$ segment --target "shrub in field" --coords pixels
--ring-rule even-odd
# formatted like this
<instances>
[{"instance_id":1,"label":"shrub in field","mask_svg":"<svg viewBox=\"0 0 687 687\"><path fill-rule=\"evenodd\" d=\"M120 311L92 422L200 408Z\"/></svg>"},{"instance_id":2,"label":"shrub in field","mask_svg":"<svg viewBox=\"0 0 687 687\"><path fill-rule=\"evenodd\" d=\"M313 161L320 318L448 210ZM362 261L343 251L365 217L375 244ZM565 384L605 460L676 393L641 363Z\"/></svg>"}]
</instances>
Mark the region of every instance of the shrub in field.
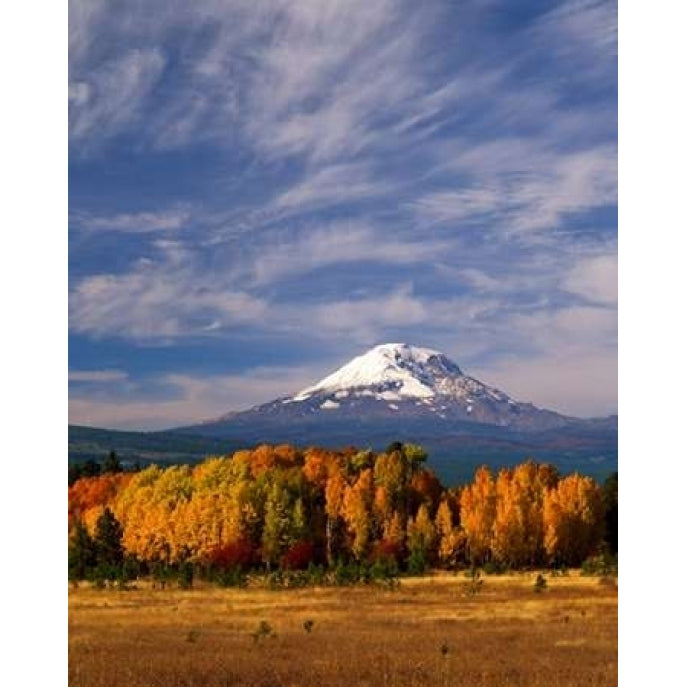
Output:
<instances>
[{"instance_id":1,"label":"shrub in field","mask_svg":"<svg viewBox=\"0 0 687 687\"><path fill-rule=\"evenodd\" d=\"M617 555L613 556L605 552L598 555L589 557L581 564L581 574L590 576L594 575L611 576L617 576L618 572L618 564Z\"/></svg>"},{"instance_id":2,"label":"shrub in field","mask_svg":"<svg viewBox=\"0 0 687 687\"><path fill-rule=\"evenodd\" d=\"M332 571L333 583L339 586L352 585L366 580L366 571L364 567L354 562L339 562Z\"/></svg>"},{"instance_id":3,"label":"shrub in field","mask_svg":"<svg viewBox=\"0 0 687 687\"><path fill-rule=\"evenodd\" d=\"M312 585L323 585L326 581L326 572L323 566L314 564L315 563L309 562L307 570L307 575L309 580Z\"/></svg>"},{"instance_id":4,"label":"shrub in field","mask_svg":"<svg viewBox=\"0 0 687 687\"><path fill-rule=\"evenodd\" d=\"M379 560L383 560L389 562L393 561L397 565L401 562L404 553L402 544L401 542L388 539L382 539L376 542L375 542L370 553L369 560L373 563Z\"/></svg>"},{"instance_id":5,"label":"shrub in field","mask_svg":"<svg viewBox=\"0 0 687 687\"><path fill-rule=\"evenodd\" d=\"M465 574L470 579L467 589L468 594L473 596L477 594L481 589L483 585L483 581L481 578L481 572L476 566L472 566L470 570Z\"/></svg>"},{"instance_id":6,"label":"shrub in field","mask_svg":"<svg viewBox=\"0 0 687 687\"><path fill-rule=\"evenodd\" d=\"M213 549L206 559L209 566L218 569L230 569L239 568L243 570L248 570L258 559L256 550L250 542L243 540L238 540Z\"/></svg>"},{"instance_id":7,"label":"shrub in field","mask_svg":"<svg viewBox=\"0 0 687 687\"><path fill-rule=\"evenodd\" d=\"M134 555L126 555L122 567L122 576L124 581L127 582L133 581L140 577L143 571L143 568L140 562Z\"/></svg>"},{"instance_id":8,"label":"shrub in field","mask_svg":"<svg viewBox=\"0 0 687 687\"><path fill-rule=\"evenodd\" d=\"M256 629L251 633L254 643L258 643L262 640L268 637L272 638L276 638L277 635L271 625L267 621L261 620Z\"/></svg>"},{"instance_id":9,"label":"shrub in field","mask_svg":"<svg viewBox=\"0 0 687 687\"><path fill-rule=\"evenodd\" d=\"M410 554L407 565L408 573L412 575L420 575L425 572L428 566L427 553L421 549L414 549Z\"/></svg>"},{"instance_id":10,"label":"shrub in field","mask_svg":"<svg viewBox=\"0 0 687 687\"><path fill-rule=\"evenodd\" d=\"M153 586L154 588L159 586L160 589L165 589L167 585L174 577L174 569L168 564L160 561L156 561L151 565L150 569L153 580Z\"/></svg>"},{"instance_id":11,"label":"shrub in field","mask_svg":"<svg viewBox=\"0 0 687 687\"><path fill-rule=\"evenodd\" d=\"M534 585L534 592L540 593L547 588L547 582L543 575L539 573L536 578Z\"/></svg>"},{"instance_id":12,"label":"shrub in field","mask_svg":"<svg viewBox=\"0 0 687 687\"><path fill-rule=\"evenodd\" d=\"M486 561L482 567L483 573L490 575L498 575L507 574L510 570L509 566L503 563L500 564L494 561Z\"/></svg>"},{"instance_id":13,"label":"shrub in field","mask_svg":"<svg viewBox=\"0 0 687 687\"><path fill-rule=\"evenodd\" d=\"M246 587L248 579L246 573L239 567L233 567L231 568L222 568L214 570L210 578L213 582L221 587Z\"/></svg>"},{"instance_id":14,"label":"shrub in field","mask_svg":"<svg viewBox=\"0 0 687 687\"><path fill-rule=\"evenodd\" d=\"M315 548L312 542L308 541L299 541L289 548L282 556L280 562L280 567L286 570L305 570L314 561L315 553Z\"/></svg>"},{"instance_id":15,"label":"shrub in field","mask_svg":"<svg viewBox=\"0 0 687 687\"><path fill-rule=\"evenodd\" d=\"M179 566L178 577L178 584L181 589L191 589L193 585L194 573L193 564L187 561L183 563Z\"/></svg>"}]
</instances>

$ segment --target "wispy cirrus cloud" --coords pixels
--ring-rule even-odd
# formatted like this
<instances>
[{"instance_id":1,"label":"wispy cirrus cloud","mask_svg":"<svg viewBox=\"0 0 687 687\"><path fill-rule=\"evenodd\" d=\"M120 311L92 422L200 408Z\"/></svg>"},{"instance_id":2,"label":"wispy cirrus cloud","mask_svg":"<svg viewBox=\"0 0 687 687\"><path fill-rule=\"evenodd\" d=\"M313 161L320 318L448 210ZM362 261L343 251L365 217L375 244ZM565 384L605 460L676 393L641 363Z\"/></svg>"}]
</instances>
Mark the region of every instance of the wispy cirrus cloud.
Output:
<instances>
[{"instance_id":1,"label":"wispy cirrus cloud","mask_svg":"<svg viewBox=\"0 0 687 687\"><path fill-rule=\"evenodd\" d=\"M571 293L577 294L594 303L617 307L618 293L618 263L617 252L610 253L582 258L577 262L563 279L562 286Z\"/></svg>"},{"instance_id":2,"label":"wispy cirrus cloud","mask_svg":"<svg viewBox=\"0 0 687 687\"><path fill-rule=\"evenodd\" d=\"M157 241L159 253L157 260L141 259L127 273L96 275L85 278L73 289L70 299L70 326L74 331L99 337L116 336L140 340L169 338L198 335L221 328L230 329L261 317L266 311L265 303L241 289L217 280L216 275L209 275L204 279L200 278L201 270L193 253L179 243L170 241Z\"/></svg>"},{"instance_id":3,"label":"wispy cirrus cloud","mask_svg":"<svg viewBox=\"0 0 687 687\"><path fill-rule=\"evenodd\" d=\"M144 234L177 230L183 227L191 217L191 212L188 208L176 207L178 208L149 211L116 213L109 215L93 215L89 213L81 213L72 216L72 224L87 231L111 231L127 233L139 233Z\"/></svg>"},{"instance_id":4,"label":"wispy cirrus cloud","mask_svg":"<svg viewBox=\"0 0 687 687\"><path fill-rule=\"evenodd\" d=\"M105 140L132 126L141 118L146 100L161 76L165 63L164 53L156 48L131 50L106 62L81 79L77 74L69 89L70 111L70 140L75 143L81 143L87 151L93 143Z\"/></svg>"},{"instance_id":5,"label":"wispy cirrus cloud","mask_svg":"<svg viewBox=\"0 0 687 687\"><path fill-rule=\"evenodd\" d=\"M529 142L525 140L490 141L458 152L445 163L452 171L460 175L461 183L458 189L445 188L419 197L410 204L419 221L434 223L456 223L488 220L493 233L507 236L515 232L524 233L555 229L560 226L568 215L611 205L617 201L617 150L608 145L580 151L558 152L542 147L540 142Z\"/></svg>"},{"instance_id":6,"label":"wispy cirrus cloud","mask_svg":"<svg viewBox=\"0 0 687 687\"><path fill-rule=\"evenodd\" d=\"M69 370L69 382L100 383L120 382L126 380L130 377L127 372L121 370L109 369L103 370Z\"/></svg>"},{"instance_id":7,"label":"wispy cirrus cloud","mask_svg":"<svg viewBox=\"0 0 687 687\"><path fill-rule=\"evenodd\" d=\"M307 274L329 266L347 263L373 263L383 268L398 265L410 265L440 258L448 248L448 243L439 239L421 241L410 237L386 235L384 231L359 221L339 221L319 228L298 233L289 232L286 236L273 235L268 245L262 247L251 263L250 269L255 285L277 282L293 275Z\"/></svg>"},{"instance_id":8,"label":"wispy cirrus cloud","mask_svg":"<svg viewBox=\"0 0 687 687\"><path fill-rule=\"evenodd\" d=\"M367 165L359 163L344 163L316 168L312 173L307 173L297 182L278 196L274 201L277 208L297 208L300 212L320 207L331 207L344 203L372 197L377 197L390 191L392 187L387 181L372 178L372 172Z\"/></svg>"}]
</instances>

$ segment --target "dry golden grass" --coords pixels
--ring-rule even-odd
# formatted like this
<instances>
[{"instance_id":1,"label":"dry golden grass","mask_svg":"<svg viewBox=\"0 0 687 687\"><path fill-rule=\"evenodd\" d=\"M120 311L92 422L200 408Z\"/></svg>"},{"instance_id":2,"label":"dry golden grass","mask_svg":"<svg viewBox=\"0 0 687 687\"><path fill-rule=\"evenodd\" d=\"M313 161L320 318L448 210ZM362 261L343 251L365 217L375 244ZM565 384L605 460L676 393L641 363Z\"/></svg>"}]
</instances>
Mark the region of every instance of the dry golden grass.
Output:
<instances>
[{"instance_id":1,"label":"dry golden grass","mask_svg":"<svg viewBox=\"0 0 687 687\"><path fill-rule=\"evenodd\" d=\"M390 687L430 685L472 686L587 687L617 685L617 587L599 583L599 578L547 577L548 587L541 594L533 591L535 574L486 578L478 595L467 594L468 582L463 576L442 575L403 581L395 592L372 587L283 590L197 588L191 591L142 589L124 592L81 589L69 592L69 685L76 687L225 687L237 684L254 687L386 686ZM273 628L277 637L251 637L263 620ZM311 619L311 632L303 627Z\"/></svg>"}]
</instances>

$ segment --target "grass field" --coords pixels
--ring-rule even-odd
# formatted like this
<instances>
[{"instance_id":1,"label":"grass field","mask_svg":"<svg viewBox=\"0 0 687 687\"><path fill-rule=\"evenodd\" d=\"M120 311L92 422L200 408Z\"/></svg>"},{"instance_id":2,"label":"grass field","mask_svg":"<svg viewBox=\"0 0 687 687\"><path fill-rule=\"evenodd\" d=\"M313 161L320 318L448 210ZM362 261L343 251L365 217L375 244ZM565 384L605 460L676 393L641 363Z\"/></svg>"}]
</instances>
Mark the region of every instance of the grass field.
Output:
<instances>
[{"instance_id":1,"label":"grass field","mask_svg":"<svg viewBox=\"0 0 687 687\"><path fill-rule=\"evenodd\" d=\"M533 589L535 574L486 577L477 594L469 594L469 581L460 574L404 579L396 591L370 587L283 590L198 588L191 590L154 590L144 585L133 591L97 591L84 587L69 592L69 683L71 687L224 687L243 685L252 687L453 686L599 687L617 685L617 586L573 573L564 577L547 577L547 588L538 594ZM268 624L273 633L257 631L262 621Z\"/></svg>"}]
</instances>

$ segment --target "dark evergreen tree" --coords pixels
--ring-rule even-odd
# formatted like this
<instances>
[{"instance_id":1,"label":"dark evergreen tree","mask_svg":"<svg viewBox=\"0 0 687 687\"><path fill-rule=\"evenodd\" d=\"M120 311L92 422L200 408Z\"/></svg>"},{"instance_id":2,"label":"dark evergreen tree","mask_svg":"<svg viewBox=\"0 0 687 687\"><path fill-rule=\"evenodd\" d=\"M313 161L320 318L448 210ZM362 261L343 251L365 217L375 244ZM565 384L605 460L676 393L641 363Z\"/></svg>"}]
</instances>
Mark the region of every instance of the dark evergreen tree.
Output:
<instances>
[{"instance_id":1,"label":"dark evergreen tree","mask_svg":"<svg viewBox=\"0 0 687 687\"><path fill-rule=\"evenodd\" d=\"M70 464L68 468L68 485L71 486L82 476L82 466L78 464Z\"/></svg>"},{"instance_id":2,"label":"dark evergreen tree","mask_svg":"<svg viewBox=\"0 0 687 687\"><path fill-rule=\"evenodd\" d=\"M89 534L85 526L81 520L77 520L75 524L73 533L69 543L68 556L68 565L69 579L74 581L86 579L96 564L96 550L95 543Z\"/></svg>"},{"instance_id":3,"label":"dark evergreen tree","mask_svg":"<svg viewBox=\"0 0 687 687\"><path fill-rule=\"evenodd\" d=\"M403 452L403 443L399 441L394 441L388 445L385 451L388 454L398 451L399 452Z\"/></svg>"},{"instance_id":4,"label":"dark evergreen tree","mask_svg":"<svg viewBox=\"0 0 687 687\"><path fill-rule=\"evenodd\" d=\"M88 477L99 476L101 473L101 465L92 459L89 459L82 465L81 474L82 477Z\"/></svg>"},{"instance_id":5,"label":"dark evergreen tree","mask_svg":"<svg viewBox=\"0 0 687 687\"><path fill-rule=\"evenodd\" d=\"M118 473L124 471L115 451L110 451L103 465L103 472L107 474Z\"/></svg>"},{"instance_id":6,"label":"dark evergreen tree","mask_svg":"<svg viewBox=\"0 0 687 687\"><path fill-rule=\"evenodd\" d=\"M605 527L605 540L608 546L610 553L616 554L618 550L618 473L614 472L605 479L602 492L603 496Z\"/></svg>"},{"instance_id":7,"label":"dark evergreen tree","mask_svg":"<svg viewBox=\"0 0 687 687\"><path fill-rule=\"evenodd\" d=\"M103 569L109 569L121 568L124 557L122 542L123 529L110 509L106 508L98 519L96 525L96 530L94 540L97 566Z\"/></svg>"}]
</instances>

